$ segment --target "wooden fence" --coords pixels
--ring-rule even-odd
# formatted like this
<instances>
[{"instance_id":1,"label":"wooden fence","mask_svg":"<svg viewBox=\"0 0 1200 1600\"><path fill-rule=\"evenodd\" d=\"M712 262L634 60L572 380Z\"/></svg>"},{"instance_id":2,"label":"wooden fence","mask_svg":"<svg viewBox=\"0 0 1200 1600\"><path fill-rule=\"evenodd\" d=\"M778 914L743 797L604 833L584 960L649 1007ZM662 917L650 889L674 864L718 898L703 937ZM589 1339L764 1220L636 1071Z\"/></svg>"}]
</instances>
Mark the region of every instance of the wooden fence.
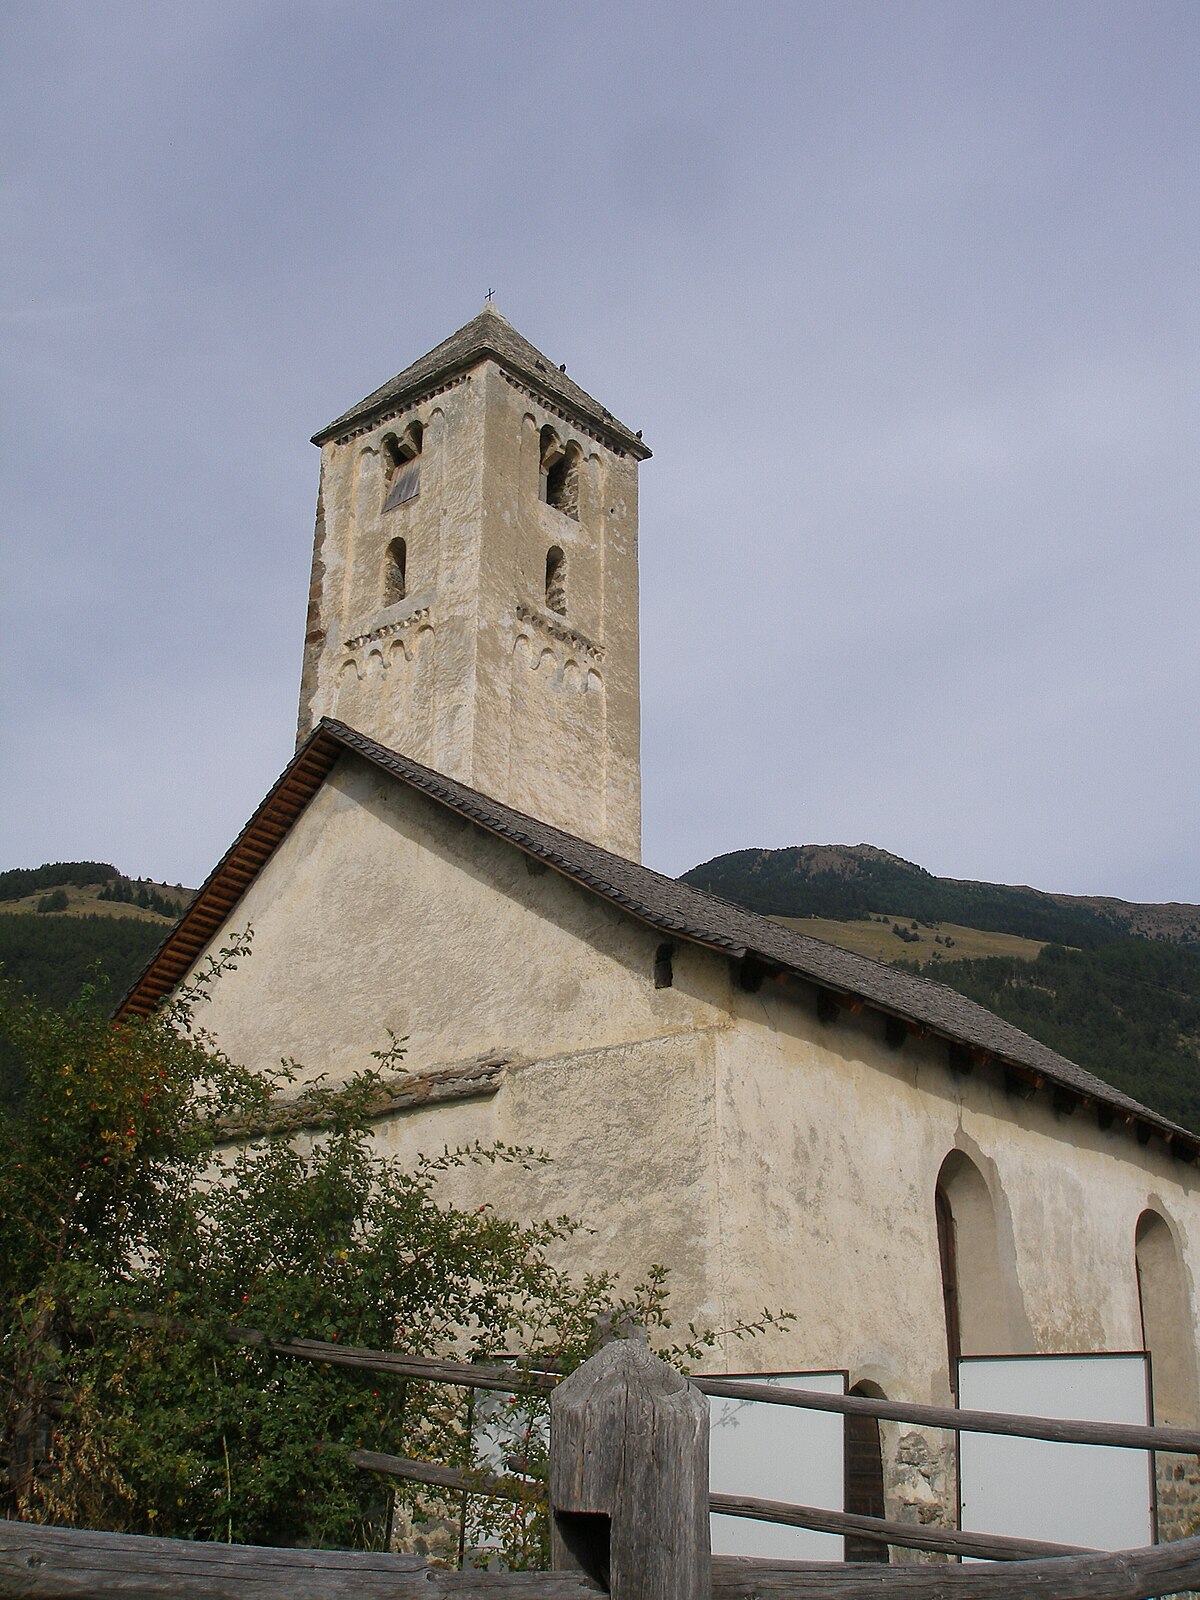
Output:
<instances>
[{"instance_id":1,"label":"wooden fence","mask_svg":"<svg viewBox=\"0 0 1200 1600\"><path fill-rule=\"evenodd\" d=\"M805 1391L717 1378L686 1379L635 1338L611 1342L565 1380L552 1373L426 1360L305 1341L270 1343L280 1354L478 1388L550 1395L551 1421L548 1491L554 1572L511 1574L437 1569L412 1556L203 1544L0 1521L0 1595L38 1600L327 1600L436 1600L479 1595L479 1600L578 1600L606 1592L621 1600L919 1600L1147 1600L1200 1587L1200 1536L1135 1551L1104 1553L920 1526L708 1492L708 1394L978 1432L1200 1455L1200 1432L1009 1416ZM715 1511L984 1560L969 1566L782 1562L710 1556L709 1513ZM458 1491L517 1494L515 1483L370 1451L351 1457L361 1468ZM245 1342L269 1343L256 1334L242 1333Z\"/></svg>"}]
</instances>

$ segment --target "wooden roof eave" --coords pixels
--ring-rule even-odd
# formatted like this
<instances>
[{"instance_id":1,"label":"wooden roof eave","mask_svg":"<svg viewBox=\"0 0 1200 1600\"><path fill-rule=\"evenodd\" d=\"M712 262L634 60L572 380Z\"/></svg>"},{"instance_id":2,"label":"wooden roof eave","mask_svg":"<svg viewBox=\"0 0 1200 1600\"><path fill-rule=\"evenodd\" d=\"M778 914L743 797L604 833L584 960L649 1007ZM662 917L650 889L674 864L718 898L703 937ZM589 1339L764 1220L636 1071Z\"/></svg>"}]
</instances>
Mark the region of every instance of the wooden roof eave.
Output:
<instances>
[{"instance_id":1,"label":"wooden roof eave","mask_svg":"<svg viewBox=\"0 0 1200 1600\"><path fill-rule=\"evenodd\" d=\"M583 870L499 821L489 821L438 780L439 775L429 772L420 784L410 785L481 830L513 846L578 886L605 899L647 927L734 960L759 963L765 976L794 979L828 993L839 1009L857 1013L865 1009L896 1022L917 1038L935 1038L960 1055L959 1070L990 1064L1031 1093L1047 1085L1075 1097L1077 1105L1092 1097L1116 1121L1159 1135L1175 1158L1191 1163L1200 1158L1200 1139L1116 1091L1089 1095L1046 1068L1015 1060L992 1048L955 1035L929 1021L873 997L843 992L824 984L819 976L779 960L778 955L732 939L705 938L698 930L640 904L615 885ZM148 1014L183 978L262 870L340 757L348 752L359 756L390 775L408 781L373 753L375 742L339 724L322 721L312 733L207 879L189 908L154 953L116 1010L116 1018ZM1096 1090L1110 1088L1096 1079Z\"/></svg>"},{"instance_id":2,"label":"wooden roof eave","mask_svg":"<svg viewBox=\"0 0 1200 1600\"><path fill-rule=\"evenodd\" d=\"M117 1007L114 1019L148 1015L181 981L270 860L343 751L342 743L318 726L265 797L258 808L205 881L185 913L157 947Z\"/></svg>"}]
</instances>

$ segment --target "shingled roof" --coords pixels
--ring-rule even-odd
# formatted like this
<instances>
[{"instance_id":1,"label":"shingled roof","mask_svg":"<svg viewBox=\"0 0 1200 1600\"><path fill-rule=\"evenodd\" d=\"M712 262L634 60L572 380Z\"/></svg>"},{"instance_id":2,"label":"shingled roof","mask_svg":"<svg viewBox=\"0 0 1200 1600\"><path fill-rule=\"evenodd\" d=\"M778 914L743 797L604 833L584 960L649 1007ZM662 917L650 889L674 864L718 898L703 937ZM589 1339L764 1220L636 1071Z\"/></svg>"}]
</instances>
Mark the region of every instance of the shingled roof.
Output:
<instances>
[{"instance_id":1,"label":"shingled roof","mask_svg":"<svg viewBox=\"0 0 1200 1600\"><path fill-rule=\"evenodd\" d=\"M326 718L318 724L122 1001L117 1017L145 1014L175 988L225 921L341 756L349 751L646 923L674 937L716 950L743 964L743 976L751 982L793 975L816 986L829 1011L871 1008L889 1019L898 1039L906 1032L944 1039L959 1070L994 1064L1022 1097L1048 1087L1063 1112L1091 1103L1105 1126L1117 1120L1134 1128L1141 1143L1158 1134L1182 1160L1194 1161L1200 1153L1200 1139L948 987L810 937L541 822L415 762L338 721Z\"/></svg>"},{"instance_id":2,"label":"shingled roof","mask_svg":"<svg viewBox=\"0 0 1200 1600\"><path fill-rule=\"evenodd\" d=\"M465 372L489 357L621 450L645 460L651 453L643 441L539 351L489 302L480 313L439 345L313 436L312 442L319 445L374 421L381 414L395 409L452 376Z\"/></svg>"}]
</instances>

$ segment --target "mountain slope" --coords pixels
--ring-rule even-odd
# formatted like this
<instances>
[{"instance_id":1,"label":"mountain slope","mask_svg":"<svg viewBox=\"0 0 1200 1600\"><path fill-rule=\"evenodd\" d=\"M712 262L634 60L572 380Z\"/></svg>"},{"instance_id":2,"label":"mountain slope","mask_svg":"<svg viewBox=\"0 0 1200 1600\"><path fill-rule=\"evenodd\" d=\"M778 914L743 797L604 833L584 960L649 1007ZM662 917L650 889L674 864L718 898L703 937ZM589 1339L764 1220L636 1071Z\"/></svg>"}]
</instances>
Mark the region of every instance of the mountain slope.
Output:
<instances>
[{"instance_id":1,"label":"mountain slope","mask_svg":"<svg viewBox=\"0 0 1200 1600\"><path fill-rule=\"evenodd\" d=\"M1143 905L1102 897L1076 897L1029 888L936 877L924 869L874 846L807 845L777 850L743 850L718 857L684 874L682 880L769 915L856 920L880 913L928 922L949 922L1025 938L1088 947L1132 935L1200 947L1200 905Z\"/></svg>"}]
</instances>

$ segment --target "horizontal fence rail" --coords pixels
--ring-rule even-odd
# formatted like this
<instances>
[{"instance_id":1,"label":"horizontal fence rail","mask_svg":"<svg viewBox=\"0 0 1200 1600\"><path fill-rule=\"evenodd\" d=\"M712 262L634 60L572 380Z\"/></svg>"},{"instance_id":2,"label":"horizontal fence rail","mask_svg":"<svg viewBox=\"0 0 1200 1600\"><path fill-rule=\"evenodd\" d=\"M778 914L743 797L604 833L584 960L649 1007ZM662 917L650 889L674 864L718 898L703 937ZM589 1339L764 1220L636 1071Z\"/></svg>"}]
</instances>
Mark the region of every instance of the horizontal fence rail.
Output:
<instances>
[{"instance_id":1,"label":"horizontal fence rail","mask_svg":"<svg viewBox=\"0 0 1200 1600\"><path fill-rule=\"evenodd\" d=\"M728 1380L698 1375L689 1380L705 1395L763 1402L959 1431L1035 1438L1053 1442L1098 1445L1186 1454L1200 1454L1200 1431L1171 1427L1091 1422L947 1408L850 1395L833 1395L742 1380Z\"/></svg>"},{"instance_id":2,"label":"horizontal fence rail","mask_svg":"<svg viewBox=\"0 0 1200 1600\"><path fill-rule=\"evenodd\" d=\"M545 1498L546 1486L543 1480L496 1475L479 1469L465 1469L434 1464L386 1453L359 1449L350 1453L349 1460L356 1467L392 1478L441 1488L452 1491L522 1502Z\"/></svg>"},{"instance_id":3,"label":"horizontal fence rail","mask_svg":"<svg viewBox=\"0 0 1200 1600\"><path fill-rule=\"evenodd\" d=\"M948 1430L1034 1438L1059 1443L1095 1445L1200 1455L1200 1431L1175 1427L1105 1423L975 1411L850 1395L839 1395L700 1374L689 1376L692 1385L706 1395L874 1418ZM533 1368L505 1367L469 1362L453 1362L306 1339L273 1340L251 1329L230 1331L233 1342L261 1346L279 1355L398 1376L518 1394L549 1394L563 1380L559 1373Z\"/></svg>"},{"instance_id":4,"label":"horizontal fence rail","mask_svg":"<svg viewBox=\"0 0 1200 1600\"><path fill-rule=\"evenodd\" d=\"M993 1561L1023 1561L1042 1558L1096 1553L1086 1547L1027 1540L998 1535L983 1535L768 1500L714 1493L709 1495L710 1511L837 1535L850 1535L918 1550Z\"/></svg>"},{"instance_id":5,"label":"horizontal fence rail","mask_svg":"<svg viewBox=\"0 0 1200 1600\"><path fill-rule=\"evenodd\" d=\"M347 1367L387 1375L516 1394L549 1394L562 1379L559 1373L531 1367L490 1365L482 1363L453 1361L342 1345L338 1343L298 1338L275 1340L256 1330L234 1328L227 1331L230 1341L237 1344L264 1348L275 1354L330 1365Z\"/></svg>"},{"instance_id":6,"label":"horizontal fence rail","mask_svg":"<svg viewBox=\"0 0 1200 1600\"><path fill-rule=\"evenodd\" d=\"M1200 1587L1200 1537L1137 1550L1007 1564L874 1566L870 1565L766 1562L734 1557L713 1557L712 1600L853 1600L1154 1600Z\"/></svg>"},{"instance_id":7,"label":"horizontal fence rail","mask_svg":"<svg viewBox=\"0 0 1200 1600\"><path fill-rule=\"evenodd\" d=\"M1086 1547L971 1533L749 1497L709 1493L709 1509L715 1513L771 1522L836 1535L851 1535L918 1550L995 1561L1012 1561L1092 1553ZM546 1496L546 1485L539 1480L499 1476L478 1470L453 1468L375 1451L356 1450L348 1457L353 1465L385 1476L455 1492L493 1497L525 1503Z\"/></svg>"},{"instance_id":8,"label":"horizontal fence rail","mask_svg":"<svg viewBox=\"0 0 1200 1600\"><path fill-rule=\"evenodd\" d=\"M34 1600L91 1600L98 1595L128 1600L278 1600L562 1600L594 1600L600 1589L578 1572L496 1574L432 1569L413 1556L195 1543L0 1521L0 1596ZM770 1562L724 1556L712 1559L712 1600L963 1600L1150 1600L1200 1586L1200 1537L1143 1550L999 1565L858 1567L834 1563Z\"/></svg>"},{"instance_id":9,"label":"horizontal fence rail","mask_svg":"<svg viewBox=\"0 0 1200 1600\"><path fill-rule=\"evenodd\" d=\"M88 1600L111 1596L115 1600L444 1600L594 1600L599 1590L580 1575L560 1572L498 1574L434 1569L418 1556L199 1543L0 1521L0 1597L24 1600Z\"/></svg>"}]
</instances>

